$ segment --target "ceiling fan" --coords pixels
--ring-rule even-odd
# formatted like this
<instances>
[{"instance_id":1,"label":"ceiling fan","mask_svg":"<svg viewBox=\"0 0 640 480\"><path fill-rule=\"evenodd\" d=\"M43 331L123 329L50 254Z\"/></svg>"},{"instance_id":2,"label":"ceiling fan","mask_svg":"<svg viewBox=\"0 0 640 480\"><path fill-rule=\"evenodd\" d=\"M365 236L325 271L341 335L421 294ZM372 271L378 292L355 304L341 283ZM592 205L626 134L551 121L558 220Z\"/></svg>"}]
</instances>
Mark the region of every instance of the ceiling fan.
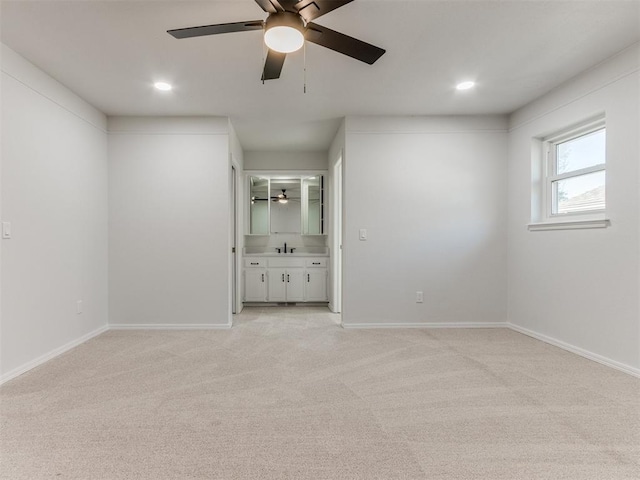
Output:
<instances>
[{"instance_id":1,"label":"ceiling fan","mask_svg":"<svg viewBox=\"0 0 640 480\"><path fill-rule=\"evenodd\" d=\"M287 203L289 199L287 195L286 194L286 189L282 189L282 193L281 193L274 197L271 197L273 202L286 203Z\"/></svg>"},{"instance_id":2,"label":"ceiling fan","mask_svg":"<svg viewBox=\"0 0 640 480\"><path fill-rule=\"evenodd\" d=\"M168 30L169 34L178 39L226 33L256 30L264 30L264 40L268 50L262 76L262 81L279 78L287 53L292 53L304 45L305 40L330 49L371 65L377 61L385 52L385 50L352 37L343 34L312 22L313 20L354 0L254 0L262 9L269 14L266 20L258 20L192 27Z\"/></svg>"},{"instance_id":3,"label":"ceiling fan","mask_svg":"<svg viewBox=\"0 0 640 480\"><path fill-rule=\"evenodd\" d=\"M273 202L278 202L284 204L288 203L288 202L291 198L292 200L299 199L296 197L289 197L286 193L286 189L282 189L280 193L278 195L270 197ZM260 198L254 195L251 199L252 204L256 201L267 201L267 198Z\"/></svg>"}]
</instances>

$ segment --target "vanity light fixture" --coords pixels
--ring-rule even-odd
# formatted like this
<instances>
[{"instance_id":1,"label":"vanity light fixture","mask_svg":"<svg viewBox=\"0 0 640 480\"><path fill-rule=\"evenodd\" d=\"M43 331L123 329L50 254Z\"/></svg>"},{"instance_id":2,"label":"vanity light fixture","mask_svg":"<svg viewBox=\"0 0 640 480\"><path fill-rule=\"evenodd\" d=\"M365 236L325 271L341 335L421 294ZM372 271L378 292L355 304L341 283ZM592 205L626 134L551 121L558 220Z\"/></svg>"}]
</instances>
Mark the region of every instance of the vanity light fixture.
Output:
<instances>
[{"instance_id":1,"label":"vanity light fixture","mask_svg":"<svg viewBox=\"0 0 640 480\"><path fill-rule=\"evenodd\" d=\"M303 36L304 25L302 19L298 14L289 12L283 12L276 15L272 15L267 19L265 28L264 41L268 48L277 52L284 53L291 53L300 49L304 44L304 34Z\"/></svg>"},{"instance_id":2,"label":"vanity light fixture","mask_svg":"<svg viewBox=\"0 0 640 480\"><path fill-rule=\"evenodd\" d=\"M474 81L465 81L458 84L457 83L456 89L461 91L464 90L468 90L476 86Z\"/></svg>"},{"instance_id":3,"label":"vanity light fixture","mask_svg":"<svg viewBox=\"0 0 640 480\"><path fill-rule=\"evenodd\" d=\"M168 84L170 83L162 82L156 82L154 85L155 88L160 91L171 91L172 89L172 85Z\"/></svg>"}]
</instances>

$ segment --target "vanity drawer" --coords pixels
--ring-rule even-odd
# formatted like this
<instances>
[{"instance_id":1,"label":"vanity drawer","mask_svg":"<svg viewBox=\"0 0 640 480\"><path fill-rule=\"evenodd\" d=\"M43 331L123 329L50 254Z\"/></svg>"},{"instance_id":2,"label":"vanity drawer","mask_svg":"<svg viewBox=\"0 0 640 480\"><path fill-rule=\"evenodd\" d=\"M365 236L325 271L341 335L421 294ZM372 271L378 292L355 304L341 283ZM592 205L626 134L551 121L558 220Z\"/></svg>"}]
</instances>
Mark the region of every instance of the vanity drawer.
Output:
<instances>
[{"instance_id":1,"label":"vanity drawer","mask_svg":"<svg viewBox=\"0 0 640 480\"><path fill-rule=\"evenodd\" d=\"M244 264L245 268L264 268L268 265L266 259L260 258L245 258L244 260Z\"/></svg>"},{"instance_id":2,"label":"vanity drawer","mask_svg":"<svg viewBox=\"0 0 640 480\"><path fill-rule=\"evenodd\" d=\"M304 265L308 268L326 268L327 266L327 259L325 258L309 258L311 259L306 259L306 264Z\"/></svg>"}]
</instances>

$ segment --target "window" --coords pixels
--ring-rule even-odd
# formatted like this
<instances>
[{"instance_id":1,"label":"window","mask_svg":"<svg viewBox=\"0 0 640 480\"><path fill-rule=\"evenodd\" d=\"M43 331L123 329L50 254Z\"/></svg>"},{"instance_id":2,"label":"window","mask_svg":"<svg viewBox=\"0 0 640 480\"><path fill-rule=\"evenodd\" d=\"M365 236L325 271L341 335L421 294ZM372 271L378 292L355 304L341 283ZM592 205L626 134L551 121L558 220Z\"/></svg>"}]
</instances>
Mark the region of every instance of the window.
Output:
<instances>
[{"instance_id":1,"label":"window","mask_svg":"<svg viewBox=\"0 0 640 480\"><path fill-rule=\"evenodd\" d=\"M545 138L543 152L546 156L545 175L543 188L544 192L545 216L547 220L564 220L584 218L584 214L604 214L606 203L605 189L606 165L606 131L604 117L599 119Z\"/></svg>"}]
</instances>

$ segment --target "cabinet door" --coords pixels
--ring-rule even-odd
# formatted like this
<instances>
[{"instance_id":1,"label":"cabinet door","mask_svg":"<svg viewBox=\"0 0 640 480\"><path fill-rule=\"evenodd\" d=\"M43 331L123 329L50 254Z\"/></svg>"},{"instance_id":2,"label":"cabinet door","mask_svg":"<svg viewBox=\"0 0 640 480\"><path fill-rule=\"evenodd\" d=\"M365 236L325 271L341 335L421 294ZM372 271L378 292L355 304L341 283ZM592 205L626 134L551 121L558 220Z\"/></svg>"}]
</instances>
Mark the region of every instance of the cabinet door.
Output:
<instances>
[{"instance_id":1,"label":"cabinet door","mask_svg":"<svg viewBox=\"0 0 640 480\"><path fill-rule=\"evenodd\" d=\"M307 269L305 275L305 301L328 301L327 292L327 270L315 268L313 269Z\"/></svg>"},{"instance_id":2,"label":"cabinet door","mask_svg":"<svg viewBox=\"0 0 640 480\"><path fill-rule=\"evenodd\" d=\"M268 272L268 300L274 302L284 302L287 300L286 293L286 269L270 268Z\"/></svg>"},{"instance_id":3,"label":"cabinet door","mask_svg":"<svg viewBox=\"0 0 640 480\"><path fill-rule=\"evenodd\" d=\"M245 269L244 274L244 301L251 302L262 302L266 301L266 270L259 268L252 268L250 269Z\"/></svg>"},{"instance_id":4,"label":"cabinet door","mask_svg":"<svg viewBox=\"0 0 640 480\"><path fill-rule=\"evenodd\" d=\"M304 269L300 268L295 269L288 269L286 273L287 287L287 302L304 302Z\"/></svg>"}]
</instances>

